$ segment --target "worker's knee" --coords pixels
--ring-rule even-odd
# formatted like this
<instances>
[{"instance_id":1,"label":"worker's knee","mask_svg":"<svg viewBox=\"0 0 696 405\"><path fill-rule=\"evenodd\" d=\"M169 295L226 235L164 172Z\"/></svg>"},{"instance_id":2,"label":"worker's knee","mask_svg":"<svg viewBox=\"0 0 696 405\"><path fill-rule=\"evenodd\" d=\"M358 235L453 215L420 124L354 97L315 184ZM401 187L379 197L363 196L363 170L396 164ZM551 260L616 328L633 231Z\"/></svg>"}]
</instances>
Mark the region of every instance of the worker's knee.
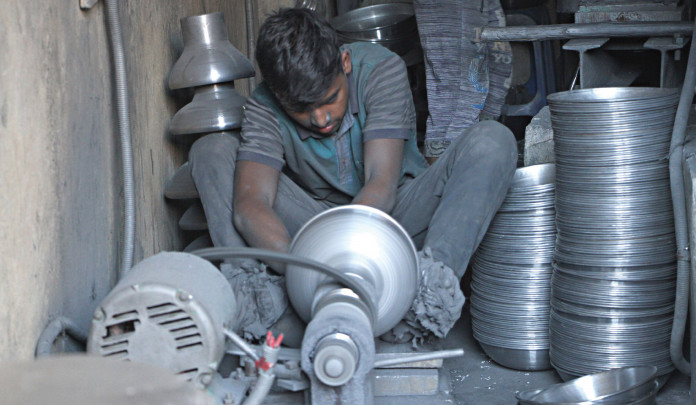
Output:
<instances>
[{"instance_id":1,"label":"worker's knee","mask_svg":"<svg viewBox=\"0 0 696 405\"><path fill-rule=\"evenodd\" d=\"M224 133L213 133L205 136L199 139L193 144L189 153L189 160L193 166L197 166L204 165L208 162L229 162L233 164L235 160L240 141L236 134Z\"/></svg>"},{"instance_id":2,"label":"worker's knee","mask_svg":"<svg viewBox=\"0 0 696 405\"><path fill-rule=\"evenodd\" d=\"M484 156L500 165L509 166L511 170L515 168L518 156L517 143L514 136L509 128L495 121L483 121L471 127L459 137L453 146L459 149L459 154L465 154L472 153L479 156Z\"/></svg>"}]
</instances>

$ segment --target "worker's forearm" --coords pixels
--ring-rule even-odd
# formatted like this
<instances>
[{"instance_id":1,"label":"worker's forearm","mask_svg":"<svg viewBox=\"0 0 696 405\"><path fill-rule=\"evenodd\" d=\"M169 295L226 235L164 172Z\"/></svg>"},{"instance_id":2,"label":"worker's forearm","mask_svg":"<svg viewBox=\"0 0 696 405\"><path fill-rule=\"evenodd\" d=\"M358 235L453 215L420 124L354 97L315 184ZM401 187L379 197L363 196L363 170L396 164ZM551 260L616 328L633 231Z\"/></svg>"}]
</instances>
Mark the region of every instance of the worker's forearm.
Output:
<instances>
[{"instance_id":1,"label":"worker's forearm","mask_svg":"<svg viewBox=\"0 0 696 405\"><path fill-rule=\"evenodd\" d=\"M249 246L259 248L271 250L287 254L291 240L288 232L281 220L271 208L259 204L245 203L235 205L234 222L236 229L245 240ZM284 265L279 263L268 263L272 268L280 273L284 273Z\"/></svg>"},{"instance_id":2,"label":"worker's forearm","mask_svg":"<svg viewBox=\"0 0 696 405\"><path fill-rule=\"evenodd\" d=\"M377 182L368 182L355 197L352 202L354 204L358 204L370 206L378 209L390 215L392 208L393 210L396 200L396 189L384 185Z\"/></svg>"}]
</instances>

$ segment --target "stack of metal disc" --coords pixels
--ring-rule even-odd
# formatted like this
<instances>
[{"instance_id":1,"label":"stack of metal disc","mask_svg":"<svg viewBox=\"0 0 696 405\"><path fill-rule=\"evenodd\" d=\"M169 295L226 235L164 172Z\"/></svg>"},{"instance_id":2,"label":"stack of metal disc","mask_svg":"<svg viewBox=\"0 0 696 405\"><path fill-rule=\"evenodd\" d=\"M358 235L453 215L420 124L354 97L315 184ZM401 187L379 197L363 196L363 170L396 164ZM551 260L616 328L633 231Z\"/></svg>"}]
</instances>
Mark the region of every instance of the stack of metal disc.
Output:
<instances>
[{"instance_id":1,"label":"stack of metal disc","mask_svg":"<svg viewBox=\"0 0 696 405\"><path fill-rule=\"evenodd\" d=\"M554 183L555 167L552 163L517 169L512 184L501 207L492 222L472 261L471 312L474 335L488 356L501 365L519 370L541 370L550 368L548 351L549 345L549 311L551 266L555 237Z\"/></svg>"},{"instance_id":2,"label":"stack of metal disc","mask_svg":"<svg viewBox=\"0 0 696 405\"><path fill-rule=\"evenodd\" d=\"M669 348L676 275L676 249L669 179L668 157L672 127L678 101L678 92L674 89L642 88L597 88L551 94L548 98L554 135L556 166L556 214L558 234L554 254L550 327L550 356L552 364L563 378L569 378L625 366L655 365L659 376L672 371Z\"/></svg>"}]
</instances>

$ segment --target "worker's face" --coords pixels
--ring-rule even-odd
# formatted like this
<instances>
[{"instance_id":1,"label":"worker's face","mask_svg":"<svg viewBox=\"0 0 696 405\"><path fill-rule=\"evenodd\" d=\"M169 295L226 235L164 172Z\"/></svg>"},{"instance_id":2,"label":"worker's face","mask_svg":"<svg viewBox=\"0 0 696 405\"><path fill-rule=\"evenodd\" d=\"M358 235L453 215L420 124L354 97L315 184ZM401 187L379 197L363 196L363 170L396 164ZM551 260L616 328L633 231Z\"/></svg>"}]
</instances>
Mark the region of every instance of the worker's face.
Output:
<instances>
[{"instance_id":1,"label":"worker's face","mask_svg":"<svg viewBox=\"0 0 696 405\"><path fill-rule=\"evenodd\" d=\"M347 108L349 97L349 90L347 76L351 71L350 52L344 51L341 56L342 71L338 73L332 84L321 100L313 105L309 109L300 112L294 111L290 108L286 108L287 114L298 123L309 130L324 136L328 136L336 132L340 127L342 120Z\"/></svg>"}]
</instances>

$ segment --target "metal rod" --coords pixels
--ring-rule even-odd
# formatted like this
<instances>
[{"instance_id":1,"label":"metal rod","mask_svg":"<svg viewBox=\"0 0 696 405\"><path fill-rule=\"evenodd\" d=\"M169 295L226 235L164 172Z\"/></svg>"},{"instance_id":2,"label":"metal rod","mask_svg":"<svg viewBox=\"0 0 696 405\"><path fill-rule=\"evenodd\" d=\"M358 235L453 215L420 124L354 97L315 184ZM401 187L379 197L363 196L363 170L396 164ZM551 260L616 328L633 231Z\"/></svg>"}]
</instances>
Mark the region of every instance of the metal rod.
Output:
<instances>
[{"instance_id":1,"label":"metal rod","mask_svg":"<svg viewBox=\"0 0 696 405\"><path fill-rule=\"evenodd\" d=\"M228 329L224 329L224 333L232 342L234 344L254 360L256 361L260 359L259 355L255 352L254 348L241 337L232 331Z\"/></svg>"},{"instance_id":2,"label":"metal rod","mask_svg":"<svg viewBox=\"0 0 696 405\"><path fill-rule=\"evenodd\" d=\"M424 353L397 358L383 359L385 360L375 361L374 368L384 367L389 366L407 363L433 360L435 359L457 357L464 355L464 349L453 349L451 350L446 350Z\"/></svg>"},{"instance_id":3,"label":"metal rod","mask_svg":"<svg viewBox=\"0 0 696 405\"><path fill-rule=\"evenodd\" d=\"M254 64L255 56L255 33L253 11L253 0L245 0L245 19L247 35L247 49L248 57L252 64ZM248 78L248 85L249 95L252 94L256 86L255 78L252 76Z\"/></svg>"},{"instance_id":4,"label":"metal rod","mask_svg":"<svg viewBox=\"0 0 696 405\"><path fill-rule=\"evenodd\" d=\"M476 28L477 40L481 42L507 41L512 42L538 41L579 38L624 37L661 37L679 35L691 35L694 25L690 22L642 22L620 23L605 22L603 23L563 24L498 27L482 27Z\"/></svg>"}]
</instances>

